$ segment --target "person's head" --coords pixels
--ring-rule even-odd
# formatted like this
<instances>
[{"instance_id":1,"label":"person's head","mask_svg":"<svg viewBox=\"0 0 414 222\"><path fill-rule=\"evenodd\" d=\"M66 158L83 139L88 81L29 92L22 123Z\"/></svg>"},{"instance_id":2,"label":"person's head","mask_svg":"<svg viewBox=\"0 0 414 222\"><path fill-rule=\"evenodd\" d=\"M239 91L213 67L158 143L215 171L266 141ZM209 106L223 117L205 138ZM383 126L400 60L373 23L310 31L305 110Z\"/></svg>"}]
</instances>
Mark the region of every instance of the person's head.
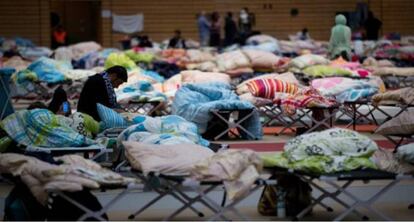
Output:
<instances>
[{"instance_id":1,"label":"person's head","mask_svg":"<svg viewBox=\"0 0 414 222\"><path fill-rule=\"evenodd\" d=\"M109 78L113 87L116 88L118 88L122 83L127 82L128 78L127 70L123 67L118 65L111 67L106 70L106 73L108 73Z\"/></svg>"},{"instance_id":2,"label":"person's head","mask_svg":"<svg viewBox=\"0 0 414 222\"><path fill-rule=\"evenodd\" d=\"M372 11L369 11L368 14L368 18L374 18L374 15Z\"/></svg>"},{"instance_id":3,"label":"person's head","mask_svg":"<svg viewBox=\"0 0 414 222\"><path fill-rule=\"evenodd\" d=\"M231 12L227 12L227 16L228 18L232 18L233 17L233 13Z\"/></svg>"},{"instance_id":4,"label":"person's head","mask_svg":"<svg viewBox=\"0 0 414 222\"><path fill-rule=\"evenodd\" d=\"M308 29L307 28L303 28L302 31L303 34L307 34L308 33Z\"/></svg>"},{"instance_id":5,"label":"person's head","mask_svg":"<svg viewBox=\"0 0 414 222\"><path fill-rule=\"evenodd\" d=\"M218 12L213 12L211 16L212 21L214 21L214 22L219 20L220 16Z\"/></svg>"},{"instance_id":6,"label":"person's head","mask_svg":"<svg viewBox=\"0 0 414 222\"><path fill-rule=\"evenodd\" d=\"M175 30L174 33L174 37L179 38L181 37L181 31L179 30Z\"/></svg>"},{"instance_id":7,"label":"person's head","mask_svg":"<svg viewBox=\"0 0 414 222\"><path fill-rule=\"evenodd\" d=\"M29 107L26 109L30 110L37 109L47 109L47 107L44 103L37 101L32 103L28 106Z\"/></svg>"},{"instance_id":8,"label":"person's head","mask_svg":"<svg viewBox=\"0 0 414 222\"><path fill-rule=\"evenodd\" d=\"M62 25L60 23L56 28L57 31L62 32L64 31L64 29Z\"/></svg>"},{"instance_id":9,"label":"person's head","mask_svg":"<svg viewBox=\"0 0 414 222\"><path fill-rule=\"evenodd\" d=\"M335 21L336 25L346 25L347 21L346 17L344 15L340 14L339 14L335 17Z\"/></svg>"}]
</instances>

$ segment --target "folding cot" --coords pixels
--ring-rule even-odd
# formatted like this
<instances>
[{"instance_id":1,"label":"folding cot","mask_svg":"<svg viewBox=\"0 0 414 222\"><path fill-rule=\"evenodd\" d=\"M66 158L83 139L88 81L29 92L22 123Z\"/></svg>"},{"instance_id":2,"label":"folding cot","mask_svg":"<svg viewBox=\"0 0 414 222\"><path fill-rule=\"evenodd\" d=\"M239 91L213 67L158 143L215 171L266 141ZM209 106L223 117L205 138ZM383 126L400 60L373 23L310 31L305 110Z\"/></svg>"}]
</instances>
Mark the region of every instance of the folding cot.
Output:
<instances>
[{"instance_id":1,"label":"folding cot","mask_svg":"<svg viewBox=\"0 0 414 222\"><path fill-rule=\"evenodd\" d=\"M231 135L235 136L242 139L244 134L247 139L259 139L254 136L254 133L247 130L243 125L245 122L247 120L254 115L254 109L229 109L227 110L221 109L222 110L214 109L209 111L214 117L210 120L205 134L202 136L207 139L218 140L223 138L225 139ZM233 130L237 129L238 133Z\"/></svg>"},{"instance_id":2,"label":"folding cot","mask_svg":"<svg viewBox=\"0 0 414 222\"><path fill-rule=\"evenodd\" d=\"M203 213L192 206L197 203L200 203L206 207L214 213L211 217L207 219L208 221L219 220L231 220L224 213L231 212L241 220L249 220L243 213L236 209L235 206L247 197L265 185L275 185L277 181L273 180L261 179L256 180L252 188L244 195L233 200L227 204L225 204L225 194L221 203L208 196L209 193L223 186L223 181L197 181L184 176L174 176L151 173L146 177L143 176L141 172L137 172L133 172L147 184L151 184L149 189L156 191L159 195L144 206L129 216L129 219L133 219L165 196L170 195L183 204L182 206L167 216L164 220L167 221L171 220L186 209L190 209L200 217L204 217ZM185 192L194 192L196 196L191 196Z\"/></svg>"},{"instance_id":3,"label":"folding cot","mask_svg":"<svg viewBox=\"0 0 414 222\"><path fill-rule=\"evenodd\" d=\"M10 77L15 70L16 69L8 68L1 68L0 71L0 82L1 86L0 91L0 120L1 120L8 115L14 112L13 107L11 104L10 94L9 83Z\"/></svg>"},{"instance_id":4,"label":"folding cot","mask_svg":"<svg viewBox=\"0 0 414 222\"><path fill-rule=\"evenodd\" d=\"M125 160L114 169L118 172L130 172L136 177L143 181L145 185L144 191L155 191L158 195L129 216L129 220L136 218L147 209L165 197L170 196L182 204L183 206L179 207L163 219L164 221L172 220L178 215L185 210L188 209L195 213L198 217L205 217L204 213L195 208L193 204L200 203L214 213L212 217L206 220L230 220L224 213L231 212L237 217L242 220L248 220L235 206L250 195L265 185L272 185L276 184L276 181L262 178L257 179L252 187L243 195L226 204L226 192L224 191L223 199L220 201L215 200L208 196L209 193L218 189L222 191L223 181L199 181L189 177L188 175L167 175L155 172L151 172L145 175L139 170L132 169L128 166L128 162ZM210 144L209 148L216 152L220 150L229 148L227 144ZM189 193L194 194L196 195L190 195Z\"/></svg>"},{"instance_id":5,"label":"folding cot","mask_svg":"<svg viewBox=\"0 0 414 222\"><path fill-rule=\"evenodd\" d=\"M65 147L55 148L50 148L31 146L27 146L25 149L26 152L41 152L45 153L50 154L53 156L57 156L69 154L79 153L83 154L84 157L92 160L96 160L107 154L111 153L113 150L102 146L96 145L91 145L93 146L83 147L69 147L63 148ZM94 154L92 155L90 157L90 154Z\"/></svg>"},{"instance_id":6,"label":"folding cot","mask_svg":"<svg viewBox=\"0 0 414 222\"><path fill-rule=\"evenodd\" d=\"M382 122L378 121L374 116L375 115L372 116L374 121L379 128L382 124L383 124L389 120L398 116L404 112L411 108L414 108L414 101L409 102L411 103L401 103L393 105L373 105L374 109L373 111L377 110L378 111L384 115L385 115L386 119ZM398 108L398 111L395 113L387 112L385 108L385 107L392 108Z\"/></svg>"},{"instance_id":7,"label":"folding cot","mask_svg":"<svg viewBox=\"0 0 414 222\"><path fill-rule=\"evenodd\" d=\"M263 126L270 126L275 122L279 122L283 127L276 135L282 134L284 132L289 129L295 132L294 126L301 127L305 127L307 130L303 133L308 133L313 132L317 130L321 127L331 128L333 126L333 122L336 115L336 112L341 106L323 107L301 108L296 110L296 113L292 116L285 114L280 106L271 104L262 107L259 109L261 114L269 120L264 122ZM313 114L318 112L325 114L318 120Z\"/></svg>"},{"instance_id":8,"label":"folding cot","mask_svg":"<svg viewBox=\"0 0 414 222\"><path fill-rule=\"evenodd\" d=\"M396 152L399 146L410 143L410 142L414 142L414 138L412 134L391 134L389 135L382 135L395 145L394 152Z\"/></svg>"},{"instance_id":9,"label":"folding cot","mask_svg":"<svg viewBox=\"0 0 414 222\"><path fill-rule=\"evenodd\" d=\"M143 115L154 116L156 113L156 111L161 111L165 104L162 102L145 102L129 101L128 104L124 105L123 104L123 108L126 112L142 114Z\"/></svg>"},{"instance_id":10,"label":"folding cot","mask_svg":"<svg viewBox=\"0 0 414 222\"><path fill-rule=\"evenodd\" d=\"M347 116L351 118L351 122L345 127L347 128L351 126L353 127L353 130L356 130L356 126L359 120L360 121L364 121L375 124L373 112L376 110L376 107L372 105L368 99L363 99L351 102L346 102L341 106L340 110L341 114L336 118L339 119L344 116ZM360 108L365 107L369 110L366 112L362 112ZM371 117L372 119L368 118Z\"/></svg>"},{"instance_id":11,"label":"folding cot","mask_svg":"<svg viewBox=\"0 0 414 222\"><path fill-rule=\"evenodd\" d=\"M107 221L103 216L105 214L117 203L124 197L132 191L135 190L139 190L143 188L142 184L132 183L126 185L121 185L101 186L99 191L104 192L107 190L117 190L121 189L122 191L119 193L98 210L91 209L75 199L74 197L69 196L67 192L63 192L59 190L47 190L49 196L47 206L48 210L53 210L53 203L56 198L60 198L64 200L73 205L85 213L76 220L79 221L92 220Z\"/></svg>"},{"instance_id":12,"label":"folding cot","mask_svg":"<svg viewBox=\"0 0 414 222\"><path fill-rule=\"evenodd\" d=\"M313 203L296 215L294 219L299 219L303 217L312 210L314 206L319 205L332 213L333 209L322 202L328 197L346 209L333 220L338 221L342 220L351 213L354 213L363 220L369 219L368 217L361 214L357 209L361 207L365 208L370 212L377 216L382 220L391 220L388 216L374 208L373 204L388 191L401 181L408 179L413 179L413 175L408 175L396 174L378 170L370 169L363 169L325 174L315 174L276 167L268 169L274 174L293 174L300 177L303 180L311 185L315 189L321 192L320 196L312 200ZM358 181L367 182L376 180L388 181L368 199L364 200L354 194L348 189L353 182ZM352 201L352 203L346 202L340 195L344 196ZM329 186L327 187L322 186L315 181L317 180ZM333 188L333 192L329 190Z\"/></svg>"}]
</instances>

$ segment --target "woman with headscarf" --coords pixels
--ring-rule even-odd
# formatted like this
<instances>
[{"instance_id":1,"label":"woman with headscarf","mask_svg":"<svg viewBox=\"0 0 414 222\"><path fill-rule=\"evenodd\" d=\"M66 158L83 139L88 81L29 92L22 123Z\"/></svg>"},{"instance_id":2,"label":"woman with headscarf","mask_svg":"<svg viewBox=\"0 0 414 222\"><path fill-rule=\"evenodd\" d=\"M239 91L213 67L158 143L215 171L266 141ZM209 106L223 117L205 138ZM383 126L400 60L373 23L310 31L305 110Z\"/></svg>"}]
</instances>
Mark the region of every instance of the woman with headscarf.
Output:
<instances>
[{"instance_id":1,"label":"woman with headscarf","mask_svg":"<svg viewBox=\"0 0 414 222\"><path fill-rule=\"evenodd\" d=\"M336 25L332 28L328 51L331 59L332 59L336 58L340 56L347 60L349 60L351 56L351 32L350 28L346 25L347 21L344 15L340 14L336 16L335 21Z\"/></svg>"}]
</instances>

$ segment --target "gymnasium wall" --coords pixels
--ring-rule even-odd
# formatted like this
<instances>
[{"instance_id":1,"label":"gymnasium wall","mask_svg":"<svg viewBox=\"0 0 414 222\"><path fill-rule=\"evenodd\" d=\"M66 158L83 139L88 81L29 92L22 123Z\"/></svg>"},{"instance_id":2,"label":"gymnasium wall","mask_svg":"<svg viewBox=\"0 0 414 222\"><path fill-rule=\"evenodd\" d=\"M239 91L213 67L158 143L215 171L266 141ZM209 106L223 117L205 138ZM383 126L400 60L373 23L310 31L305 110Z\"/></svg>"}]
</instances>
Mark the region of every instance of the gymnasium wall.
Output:
<instances>
[{"instance_id":1,"label":"gymnasium wall","mask_svg":"<svg viewBox=\"0 0 414 222\"><path fill-rule=\"evenodd\" d=\"M334 20L335 13L339 11L354 11L358 1L367 2L374 13L383 23L382 33L398 32L404 35L414 35L414 0L101 0L100 6L102 10L108 10L116 14L125 15L139 13L144 13L144 34L149 35L154 41L160 41L171 37L175 29L180 29L185 37L198 40L195 14L203 10L210 12L217 10L223 17L226 11L233 11L237 17L240 7L248 7L256 16L256 25L254 29L275 36L280 39L286 39L288 34L293 34L306 27L310 30L310 34L314 39L327 40ZM0 0L0 36L8 37L19 36L29 38L39 45L50 46L50 27L49 23L51 0ZM99 12L95 13L99 17L97 25L98 39L104 46L119 46L119 41L125 36L111 31L112 22L110 18L102 18ZM298 16L293 17L289 14L292 8L297 8L299 12ZM79 2L84 0L52 0L59 1Z\"/></svg>"},{"instance_id":2,"label":"gymnasium wall","mask_svg":"<svg viewBox=\"0 0 414 222\"><path fill-rule=\"evenodd\" d=\"M0 0L0 37L23 37L31 39L35 44L49 46L50 44L50 18L49 0Z\"/></svg>"},{"instance_id":3,"label":"gymnasium wall","mask_svg":"<svg viewBox=\"0 0 414 222\"><path fill-rule=\"evenodd\" d=\"M248 7L256 16L256 25L255 30L259 30L265 33L273 35L281 39L287 38L287 34L293 34L306 27L310 30L310 34L313 38L321 40L328 40L330 33L330 29L334 22L335 13L339 11L354 11L358 2L366 2L374 13L383 23L382 33L399 32L404 35L414 35L414 2L410 0L305 0L155 0L151 1L145 0L103 0L103 9L107 9L116 14L125 14L144 13L144 33L149 35L153 40L158 41L166 39L172 36L173 30L178 29L182 30L184 36L188 38L198 39L195 17L196 13L202 10L209 11L219 11L222 16L228 11L232 11L237 16L241 7ZM104 45L117 45L119 40L122 39L123 35L111 32L111 19L103 19L103 41ZM298 16L294 17L289 14L292 8L297 8L299 12Z\"/></svg>"}]
</instances>

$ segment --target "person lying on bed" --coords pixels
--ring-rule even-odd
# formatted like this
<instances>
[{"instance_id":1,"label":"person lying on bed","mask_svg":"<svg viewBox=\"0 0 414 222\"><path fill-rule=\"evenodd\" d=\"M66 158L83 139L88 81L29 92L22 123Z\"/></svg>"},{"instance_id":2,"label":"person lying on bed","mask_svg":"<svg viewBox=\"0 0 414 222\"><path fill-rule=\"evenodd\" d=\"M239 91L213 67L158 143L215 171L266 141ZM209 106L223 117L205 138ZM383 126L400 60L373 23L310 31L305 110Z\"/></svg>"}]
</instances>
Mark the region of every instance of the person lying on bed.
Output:
<instances>
[{"instance_id":1,"label":"person lying on bed","mask_svg":"<svg viewBox=\"0 0 414 222\"><path fill-rule=\"evenodd\" d=\"M128 77L127 72L125 68L121 66L114 66L102 72L88 78L81 92L78 104L77 111L87 114L93 117L95 120L100 121L100 118L97 111L97 102L107 107L114 109L119 109L120 107L116 99L116 95L114 89L119 87L122 83L127 82Z\"/></svg>"}]
</instances>

